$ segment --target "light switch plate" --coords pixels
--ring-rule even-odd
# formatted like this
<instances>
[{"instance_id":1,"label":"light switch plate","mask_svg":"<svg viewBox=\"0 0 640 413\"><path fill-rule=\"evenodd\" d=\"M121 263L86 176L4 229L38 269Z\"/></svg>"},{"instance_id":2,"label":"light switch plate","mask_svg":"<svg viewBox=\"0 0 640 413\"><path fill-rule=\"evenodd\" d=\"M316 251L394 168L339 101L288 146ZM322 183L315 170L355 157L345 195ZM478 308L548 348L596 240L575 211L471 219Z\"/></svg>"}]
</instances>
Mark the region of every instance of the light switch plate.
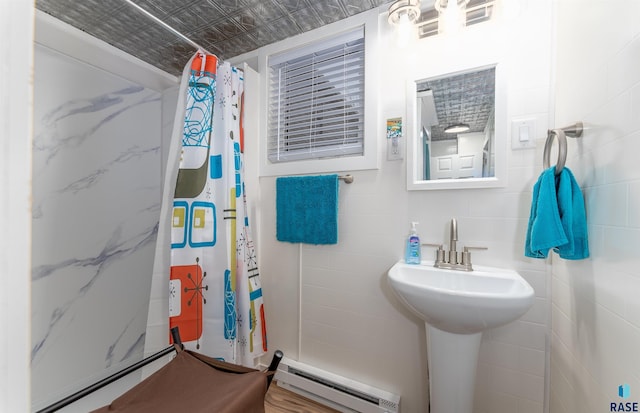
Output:
<instances>
[{"instance_id":1,"label":"light switch plate","mask_svg":"<svg viewBox=\"0 0 640 413\"><path fill-rule=\"evenodd\" d=\"M532 149L536 147L536 118L523 118L521 119L516 119L512 120L512 131L511 135L512 139L512 150L521 149Z\"/></svg>"}]
</instances>

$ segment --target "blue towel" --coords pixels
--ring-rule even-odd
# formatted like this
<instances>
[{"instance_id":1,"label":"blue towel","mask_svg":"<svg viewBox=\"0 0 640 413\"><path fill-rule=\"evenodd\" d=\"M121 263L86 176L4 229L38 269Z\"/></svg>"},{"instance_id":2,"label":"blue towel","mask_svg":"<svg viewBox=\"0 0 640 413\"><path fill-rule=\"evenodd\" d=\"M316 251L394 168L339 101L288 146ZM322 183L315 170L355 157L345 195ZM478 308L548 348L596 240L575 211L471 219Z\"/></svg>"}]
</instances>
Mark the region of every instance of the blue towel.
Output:
<instances>
[{"instance_id":1,"label":"blue towel","mask_svg":"<svg viewBox=\"0 0 640 413\"><path fill-rule=\"evenodd\" d=\"M583 197L580 189L571 171L565 167L557 177L555 173L555 166L544 170L534 186L531 209L525 244L525 256L535 258L546 258L551 247L562 258L572 260L584 259L589 257L587 224Z\"/></svg>"},{"instance_id":2,"label":"blue towel","mask_svg":"<svg viewBox=\"0 0 640 413\"><path fill-rule=\"evenodd\" d=\"M276 179L276 202L277 236L278 241L298 242L312 244L336 244L338 236L338 175L321 175L319 176L281 177Z\"/></svg>"}]
</instances>

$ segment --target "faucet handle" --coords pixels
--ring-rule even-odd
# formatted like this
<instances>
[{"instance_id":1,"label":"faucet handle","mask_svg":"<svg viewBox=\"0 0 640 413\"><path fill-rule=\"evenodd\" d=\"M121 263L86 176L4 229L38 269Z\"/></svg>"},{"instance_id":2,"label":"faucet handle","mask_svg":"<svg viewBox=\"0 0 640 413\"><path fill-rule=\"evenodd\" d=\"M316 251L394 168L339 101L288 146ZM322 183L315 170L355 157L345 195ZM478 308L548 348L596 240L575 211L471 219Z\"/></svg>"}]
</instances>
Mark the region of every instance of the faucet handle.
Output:
<instances>
[{"instance_id":1,"label":"faucet handle","mask_svg":"<svg viewBox=\"0 0 640 413\"><path fill-rule=\"evenodd\" d=\"M468 250L486 250L489 248L487 247L466 246L463 248L461 264L471 266L471 254Z\"/></svg>"},{"instance_id":2,"label":"faucet handle","mask_svg":"<svg viewBox=\"0 0 640 413\"><path fill-rule=\"evenodd\" d=\"M478 246L466 246L463 248L463 252L469 252L469 250L488 250L488 247Z\"/></svg>"},{"instance_id":3,"label":"faucet handle","mask_svg":"<svg viewBox=\"0 0 640 413\"><path fill-rule=\"evenodd\" d=\"M440 263L444 262L445 252L443 248L443 244L433 243L423 243L420 245L427 246L437 247L436 254L436 263Z\"/></svg>"}]
</instances>

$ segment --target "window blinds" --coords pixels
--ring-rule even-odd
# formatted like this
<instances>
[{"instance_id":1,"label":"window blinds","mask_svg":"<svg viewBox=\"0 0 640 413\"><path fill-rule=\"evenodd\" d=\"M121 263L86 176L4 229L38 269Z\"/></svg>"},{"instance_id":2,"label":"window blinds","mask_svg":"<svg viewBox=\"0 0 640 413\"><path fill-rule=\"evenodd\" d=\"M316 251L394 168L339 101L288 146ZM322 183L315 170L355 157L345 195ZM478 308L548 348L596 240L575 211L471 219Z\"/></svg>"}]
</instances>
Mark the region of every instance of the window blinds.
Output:
<instances>
[{"instance_id":1,"label":"window blinds","mask_svg":"<svg viewBox=\"0 0 640 413\"><path fill-rule=\"evenodd\" d=\"M270 82L268 124L268 159L272 162L282 162L306 159L359 155L364 154L364 32L360 29L330 42L316 45L314 50L307 48L302 51L278 56L270 61Z\"/></svg>"}]
</instances>

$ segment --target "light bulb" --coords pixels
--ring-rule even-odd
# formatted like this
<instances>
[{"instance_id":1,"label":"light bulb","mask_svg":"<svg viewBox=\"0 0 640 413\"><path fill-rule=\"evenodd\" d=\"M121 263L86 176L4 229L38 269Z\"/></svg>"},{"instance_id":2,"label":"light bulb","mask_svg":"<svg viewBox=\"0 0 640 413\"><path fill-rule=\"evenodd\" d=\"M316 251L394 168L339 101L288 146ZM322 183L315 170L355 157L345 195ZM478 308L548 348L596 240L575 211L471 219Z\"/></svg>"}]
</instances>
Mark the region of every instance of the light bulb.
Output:
<instances>
[{"instance_id":1,"label":"light bulb","mask_svg":"<svg viewBox=\"0 0 640 413\"><path fill-rule=\"evenodd\" d=\"M407 13L403 13L399 18L398 25L398 43L400 47L404 47L409 43L411 36L412 28L412 24Z\"/></svg>"},{"instance_id":2,"label":"light bulb","mask_svg":"<svg viewBox=\"0 0 640 413\"><path fill-rule=\"evenodd\" d=\"M446 8L441 15L440 18L442 25L442 32L450 34L457 33L462 28L463 15L462 11L458 5L458 0L448 0Z\"/></svg>"}]
</instances>

